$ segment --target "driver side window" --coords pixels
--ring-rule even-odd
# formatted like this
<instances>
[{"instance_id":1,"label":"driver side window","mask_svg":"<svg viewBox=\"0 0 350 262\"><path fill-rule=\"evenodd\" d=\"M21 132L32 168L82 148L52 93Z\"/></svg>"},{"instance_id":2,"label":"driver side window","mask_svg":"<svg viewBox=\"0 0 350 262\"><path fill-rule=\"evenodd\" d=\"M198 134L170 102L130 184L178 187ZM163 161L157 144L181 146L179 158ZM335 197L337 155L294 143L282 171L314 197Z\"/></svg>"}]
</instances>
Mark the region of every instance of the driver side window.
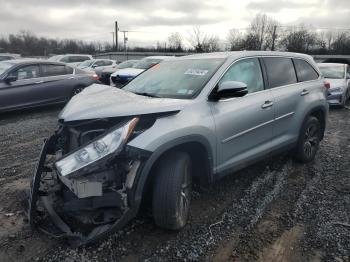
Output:
<instances>
[{"instance_id":1,"label":"driver side window","mask_svg":"<svg viewBox=\"0 0 350 262\"><path fill-rule=\"evenodd\" d=\"M10 73L11 76L15 76L17 80L22 80L27 79L36 78L40 77L40 73L39 66L37 65L27 65L29 66L24 66Z\"/></svg>"},{"instance_id":2,"label":"driver side window","mask_svg":"<svg viewBox=\"0 0 350 262\"><path fill-rule=\"evenodd\" d=\"M233 64L224 75L220 80L219 84L223 82L230 81L235 81L242 82L246 84L248 89L248 93L253 93L259 91L264 90L264 84L263 80L262 73L259 61L257 58L249 58L247 59L241 60Z\"/></svg>"}]
</instances>

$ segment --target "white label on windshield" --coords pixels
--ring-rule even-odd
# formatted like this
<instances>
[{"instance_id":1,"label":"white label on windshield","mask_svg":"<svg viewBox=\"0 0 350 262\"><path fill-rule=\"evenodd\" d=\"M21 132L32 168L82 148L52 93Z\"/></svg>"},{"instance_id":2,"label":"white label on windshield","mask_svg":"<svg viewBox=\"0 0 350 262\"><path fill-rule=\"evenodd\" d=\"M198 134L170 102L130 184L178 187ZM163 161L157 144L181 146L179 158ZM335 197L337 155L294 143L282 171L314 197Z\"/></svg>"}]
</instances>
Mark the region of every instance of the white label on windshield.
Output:
<instances>
[{"instance_id":1,"label":"white label on windshield","mask_svg":"<svg viewBox=\"0 0 350 262\"><path fill-rule=\"evenodd\" d=\"M207 74L208 72L208 70L196 69L189 69L183 74L190 75L203 76Z\"/></svg>"}]
</instances>

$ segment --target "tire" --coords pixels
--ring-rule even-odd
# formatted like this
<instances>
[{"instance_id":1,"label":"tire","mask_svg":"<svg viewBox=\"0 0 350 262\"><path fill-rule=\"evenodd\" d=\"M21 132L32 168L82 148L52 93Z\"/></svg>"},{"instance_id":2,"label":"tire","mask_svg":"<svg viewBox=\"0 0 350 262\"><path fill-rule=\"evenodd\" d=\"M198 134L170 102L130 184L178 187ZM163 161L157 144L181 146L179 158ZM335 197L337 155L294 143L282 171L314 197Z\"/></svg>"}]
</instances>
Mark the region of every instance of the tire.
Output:
<instances>
[{"instance_id":1,"label":"tire","mask_svg":"<svg viewBox=\"0 0 350 262\"><path fill-rule=\"evenodd\" d=\"M158 226L165 229L178 230L185 226L188 216L191 197L192 178L191 171L191 161L190 157L187 153L179 152L175 152L161 159L161 161L157 167L155 181L153 190L152 209L155 222Z\"/></svg>"},{"instance_id":2,"label":"tire","mask_svg":"<svg viewBox=\"0 0 350 262\"><path fill-rule=\"evenodd\" d=\"M75 87L72 91L71 98L82 91L85 87L83 86L79 86Z\"/></svg>"},{"instance_id":3,"label":"tire","mask_svg":"<svg viewBox=\"0 0 350 262\"><path fill-rule=\"evenodd\" d=\"M307 163L313 161L314 158L318 149L321 138L321 127L319 121L316 117L310 116L305 121L300 132L298 141L294 157L296 161L303 163Z\"/></svg>"}]
</instances>

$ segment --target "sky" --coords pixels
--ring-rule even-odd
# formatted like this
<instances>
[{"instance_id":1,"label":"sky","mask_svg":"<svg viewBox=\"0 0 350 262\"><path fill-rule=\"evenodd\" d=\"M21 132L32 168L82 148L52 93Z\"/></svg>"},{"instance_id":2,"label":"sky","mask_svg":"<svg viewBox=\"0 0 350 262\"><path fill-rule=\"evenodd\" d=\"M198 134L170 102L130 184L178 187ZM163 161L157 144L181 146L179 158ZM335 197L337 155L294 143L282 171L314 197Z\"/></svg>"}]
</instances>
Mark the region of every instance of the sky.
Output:
<instances>
[{"instance_id":1,"label":"sky","mask_svg":"<svg viewBox=\"0 0 350 262\"><path fill-rule=\"evenodd\" d=\"M350 0L216 0L141 0L12 0L0 0L0 35L5 35L23 30L29 31L39 36L61 39L65 38L91 41L112 42L112 32L114 28L114 21L118 21L120 30L126 30L135 31L128 33L128 45L133 46L141 46L154 45L157 41L164 43L172 32L181 32L185 43L194 26L199 26L204 33L225 39L229 30L233 28L239 29L248 27L251 19L258 13L264 13L276 19L283 25L298 25L302 23L307 26L312 25L316 28L330 27L335 28L350 28ZM123 39L120 32L118 38Z\"/></svg>"}]
</instances>

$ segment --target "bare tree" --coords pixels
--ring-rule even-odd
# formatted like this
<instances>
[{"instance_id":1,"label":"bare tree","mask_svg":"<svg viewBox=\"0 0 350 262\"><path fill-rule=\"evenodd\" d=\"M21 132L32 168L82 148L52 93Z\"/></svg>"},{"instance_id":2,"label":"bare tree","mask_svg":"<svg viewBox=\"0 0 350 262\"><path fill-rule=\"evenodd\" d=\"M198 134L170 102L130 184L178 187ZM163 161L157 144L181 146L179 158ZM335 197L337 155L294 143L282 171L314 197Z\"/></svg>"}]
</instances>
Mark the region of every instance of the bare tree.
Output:
<instances>
[{"instance_id":1,"label":"bare tree","mask_svg":"<svg viewBox=\"0 0 350 262\"><path fill-rule=\"evenodd\" d=\"M328 30L326 33L327 45L328 50L332 49L331 48L332 42L333 44L334 34L332 30Z\"/></svg>"},{"instance_id":2,"label":"bare tree","mask_svg":"<svg viewBox=\"0 0 350 262\"><path fill-rule=\"evenodd\" d=\"M182 41L183 41L181 34L178 32L173 32L168 38L168 44L170 51L183 51L183 45Z\"/></svg>"},{"instance_id":3,"label":"bare tree","mask_svg":"<svg viewBox=\"0 0 350 262\"><path fill-rule=\"evenodd\" d=\"M203 51L206 52L213 52L220 51L220 40L218 36L206 36L203 41L202 45L203 47Z\"/></svg>"},{"instance_id":4,"label":"bare tree","mask_svg":"<svg viewBox=\"0 0 350 262\"><path fill-rule=\"evenodd\" d=\"M241 49L241 45L242 39L243 38L242 34L239 30L235 29L230 29L226 39L228 43L229 47L229 50L233 51L235 50L239 50Z\"/></svg>"},{"instance_id":5,"label":"bare tree","mask_svg":"<svg viewBox=\"0 0 350 262\"><path fill-rule=\"evenodd\" d=\"M206 36L202 31L200 27L201 26L194 26L192 29L192 31L189 31L189 36L188 41L197 52L203 52L203 43L206 37Z\"/></svg>"},{"instance_id":6,"label":"bare tree","mask_svg":"<svg viewBox=\"0 0 350 262\"><path fill-rule=\"evenodd\" d=\"M317 35L313 32L312 32L307 29L302 25L296 28L291 28L286 30L284 38L281 40L281 44L286 50L294 52L304 52L302 53L308 52L312 49L314 49L318 41L318 39Z\"/></svg>"},{"instance_id":7,"label":"bare tree","mask_svg":"<svg viewBox=\"0 0 350 262\"><path fill-rule=\"evenodd\" d=\"M280 24L279 22L271 17L270 17L265 14L257 14L253 19L250 24L249 31L248 29L248 34L249 38L253 38L256 40L258 40L258 44L257 49L262 50L271 50L275 44L275 43L277 36L276 34L277 28Z\"/></svg>"}]
</instances>

